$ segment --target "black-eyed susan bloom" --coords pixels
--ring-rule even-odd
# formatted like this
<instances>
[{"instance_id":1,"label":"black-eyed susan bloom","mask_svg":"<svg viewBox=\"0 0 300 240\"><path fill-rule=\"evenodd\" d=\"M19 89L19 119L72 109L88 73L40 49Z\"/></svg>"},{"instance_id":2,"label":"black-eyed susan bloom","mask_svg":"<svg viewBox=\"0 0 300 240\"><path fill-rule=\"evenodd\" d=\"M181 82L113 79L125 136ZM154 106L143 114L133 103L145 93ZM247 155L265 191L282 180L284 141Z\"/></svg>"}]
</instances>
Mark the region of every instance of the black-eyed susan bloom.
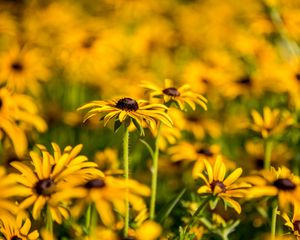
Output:
<instances>
[{"instance_id":1,"label":"black-eyed susan bloom","mask_svg":"<svg viewBox=\"0 0 300 240\"><path fill-rule=\"evenodd\" d=\"M293 235L297 237L298 240L300 239L300 209L299 202L298 202L294 204L293 215L291 219L288 214L284 212L283 214L282 212L282 217L284 218L285 222L285 226L289 227L289 228L293 233Z\"/></svg>"},{"instance_id":2,"label":"black-eyed susan bloom","mask_svg":"<svg viewBox=\"0 0 300 240\"><path fill-rule=\"evenodd\" d=\"M293 124L293 119L291 115L287 112L282 112L278 109L274 109L272 110L268 107L264 107L263 109L263 113L262 115L258 112L256 110L252 110L251 115L253 119L253 123L251 125L251 129L261 134L263 138L267 138L272 135L281 133L284 129Z\"/></svg>"},{"instance_id":3,"label":"black-eyed susan bloom","mask_svg":"<svg viewBox=\"0 0 300 240\"><path fill-rule=\"evenodd\" d=\"M134 124L137 128L142 128L143 124L146 124L152 130L156 129L157 123L162 121L166 126L172 127L172 121L165 111L167 110L167 107L161 104L152 104L146 101L142 100L137 100L127 97L116 100L93 101L82 106L77 110L83 110L91 108L84 117L84 121L94 116L97 116L104 120L104 125L111 121L117 121L121 123L127 120L132 120Z\"/></svg>"},{"instance_id":4,"label":"black-eyed susan bloom","mask_svg":"<svg viewBox=\"0 0 300 240\"><path fill-rule=\"evenodd\" d=\"M239 203L231 198L239 198L244 197L248 189L251 185L244 182L239 182L238 180L242 173L242 169L238 168L231 173L226 177L226 167L223 161L221 156L218 156L216 160L213 164L209 163L206 159L204 162L206 171L199 173L199 177L204 181L205 185L201 186L198 190L199 194L211 195L215 197L215 199L221 198L226 206L231 206L237 213L241 214L241 207Z\"/></svg>"},{"instance_id":5,"label":"black-eyed susan bloom","mask_svg":"<svg viewBox=\"0 0 300 240\"><path fill-rule=\"evenodd\" d=\"M35 240L39 239L39 232L36 230L30 232L31 226L31 222L29 218L25 218L24 219L22 215L17 215L17 217L10 217L6 218L1 216L0 219L0 231L3 236L2 238L0 235L0 239L7 240Z\"/></svg>"},{"instance_id":6,"label":"black-eyed susan bloom","mask_svg":"<svg viewBox=\"0 0 300 240\"><path fill-rule=\"evenodd\" d=\"M300 177L293 175L291 171L287 168L283 166L277 170L273 167L269 170L262 170L256 175L250 176L245 178L244 180L254 185L248 192L247 197L250 198L255 198L267 196L273 196L278 197L279 207L284 208L289 204L293 204L295 202L300 201Z\"/></svg>"},{"instance_id":7,"label":"black-eyed susan bloom","mask_svg":"<svg viewBox=\"0 0 300 240\"><path fill-rule=\"evenodd\" d=\"M37 129L39 132L43 132L47 130L47 125L45 121L38 115L38 110L36 105L30 97L26 95L13 93L6 88L0 88L0 128L2 131L0 135L0 139L2 140L4 136L8 136L11 141L16 153L19 157L23 155L27 149L27 142L26 131L27 131L33 128Z\"/></svg>"},{"instance_id":8,"label":"black-eyed susan bloom","mask_svg":"<svg viewBox=\"0 0 300 240\"><path fill-rule=\"evenodd\" d=\"M150 196L150 189L146 186L137 182L137 181L130 179L124 179L116 178L111 176L99 177L95 176L95 178L92 178L81 185L80 189L83 193L84 198L78 200L73 208L72 213L76 217L80 216L85 208L89 204L94 204L99 215L104 225L108 226L112 226L116 219L116 215L113 209L114 209L120 214L124 215L126 206L125 205L127 197L128 195L128 201L129 203L135 211L140 211L146 207L145 203L142 196Z\"/></svg>"},{"instance_id":9,"label":"black-eyed susan bloom","mask_svg":"<svg viewBox=\"0 0 300 240\"><path fill-rule=\"evenodd\" d=\"M166 79L165 82L164 87L162 88L151 83L146 83L142 84L143 87L150 90L150 96L153 97L163 98L164 99L164 103L174 102L178 105L181 110L185 109L186 105L190 106L193 110L195 110L197 105L201 106L203 109L207 110L207 105L206 107L207 99L200 94L194 92L190 90L190 85L186 84L185 84L180 87L175 87L173 83L170 79Z\"/></svg>"},{"instance_id":10,"label":"black-eyed susan bloom","mask_svg":"<svg viewBox=\"0 0 300 240\"><path fill-rule=\"evenodd\" d=\"M54 157L43 146L39 145L42 152L42 156L37 153L32 151L30 152L31 162L32 166L21 162L13 162L10 164L22 174L12 174L15 180L23 187L22 190L24 199L19 205L20 209L27 209L31 206L33 206L31 213L35 220L39 218L42 209L46 206L50 213L53 220L58 223L62 223L62 220L68 218L69 214L67 201L76 197L82 197L83 191L75 186L74 181L83 180L89 176L89 174L98 174L98 176L103 176L102 172L96 170L97 163L89 162L86 156L78 155L82 147L81 145L76 146L75 148L67 147L63 153L61 153L57 145L53 143L54 149Z\"/></svg>"},{"instance_id":11,"label":"black-eyed susan bloom","mask_svg":"<svg viewBox=\"0 0 300 240\"><path fill-rule=\"evenodd\" d=\"M19 210L18 206L15 203L11 198L15 196L24 193L20 187L16 185L16 179L11 175L7 175L5 169L2 167L0 167L0 189L1 193L0 198L0 216L3 218L7 218L16 214Z\"/></svg>"}]
</instances>

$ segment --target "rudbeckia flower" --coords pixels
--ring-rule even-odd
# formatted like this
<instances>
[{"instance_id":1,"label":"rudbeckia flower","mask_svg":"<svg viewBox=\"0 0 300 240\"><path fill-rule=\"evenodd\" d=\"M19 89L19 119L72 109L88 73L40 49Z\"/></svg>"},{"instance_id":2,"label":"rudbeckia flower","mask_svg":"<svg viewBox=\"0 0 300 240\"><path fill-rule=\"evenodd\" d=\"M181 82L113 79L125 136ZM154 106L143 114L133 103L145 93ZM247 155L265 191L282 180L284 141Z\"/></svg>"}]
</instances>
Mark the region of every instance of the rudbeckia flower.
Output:
<instances>
[{"instance_id":1,"label":"rudbeckia flower","mask_svg":"<svg viewBox=\"0 0 300 240\"><path fill-rule=\"evenodd\" d=\"M7 135L12 142L16 153L20 158L27 149L27 140L25 130L28 130L33 127L37 129L40 133L46 131L47 126L44 120L38 115L38 111L37 107L31 98L28 96L20 94L12 94L9 90L5 88L0 88L0 128L6 136ZM1 132L0 139L4 138L3 137Z\"/></svg>"},{"instance_id":2,"label":"rudbeckia flower","mask_svg":"<svg viewBox=\"0 0 300 240\"><path fill-rule=\"evenodd\" d=\"M200 194L211 195L217 199L222 199L225 205L233 208L237 213L241 214L241 207L239 203L231 198L240 198L244 197L247 192L247 189L252 185L242 182L238 182L239 177L242 173L242 169L238 168L225 178L226 172L226 167L223 161L221 156L218 156L216 160L213 164L209 163L208 161L204 159L204 163L205 165L206 171L199 173L199 177L203 180L205 184L199 188L197 192Z\"/></svg>"},{"instance_id":3,"label":"rudbeckia flower","mask_svg":"<svg viewBox=\"0 0 300 240\"><path fill-rule=\"evenodd\" d=\"M42 152L42 156L37 153L32 151L30 152L31 162L33 169L27 164L20 162L13 162L10 164L22 174L13 174L15 181L19 183L22 188L22 196L26 198L19 204L20 209L27 209L33 205L32 211L32 215L35 220L39 218L41 211L46 205L50 211L53 220L58 223L62 223L62 220L69 217L69 214L67 206L67 201L73 198L80 197L82 196L83 192L80 188L76 188L74 183L79 180L82 181L91 174L103 176L102 172L98 171L96 168L97 164L92 162L88 162L86 157L82 155L78 155L83 145L78 145L73 148L69 146L65 148L64 152L62 153L57 145L53 143L54 151L55 149L53 157L43 146L38 145Z\"/></svg>"},{"instance_id":4,"label":"rudbeckia flower","mask_svg":"<svg viewBox=\"0 0 300 240\"><path fill-rule=\"evenodd\" d=\"M17 215L16 219L11 217L7 218L1 216L0 219L0 231L2 234L4 238L3 239L0 235L0 239L7 240L36 240L39 238L39 234L37 230L30 232L31 226L31 222L29 218L22 219L24 218L21 215Z\"/></svg>"},{"instance_id":5,"label":"rudbeckia flower","mask_svg":"<svg viewBox=\"0 0 300 240\"><path fill-rule=\"evenodd\" d=\"M287 113L280 112L280 110L278 109L271 110L269 107L264 107L262 116L259 112L255 111L257 110L252 110L251 115L253 119L253 124L251 124L251 129L257 132L261 133L261 134L263 138L267 138L270 136L281 133L284 129L293 124L293 119L291 115Z\"/></svg>"},{"instance_id":6,"label":"rudbeckia flower","mask_svg":"<svg viewBox=\"0 0 300 240\"><path fill-rule=\"evenodd\" d=\"M285 226L289 227L292 232L293 232L294 236L296 236L298 240L300 239L300 208L299 203L295 203L294 206L293 212L293 216L294 217L290 218L287 213L282 213L282 217L284 218L285 222Z\"/></svg>"},{"instance_id":7,"label":"rudbeckia flower","mask_svg":"<svg viewBox=\"0 0 300 240\"><path fill-rule=\"evenodd\" d=\"M150 90L151 91L150 96L153 97L163 98L165 103L168 103L173 101L178 105L181 110L184 110L186 105L190 106L193 110L195 110L197 105L201 106L204 110L207 110L207 105L206 107L207 99L200 94L194 92L190 90L190 85L186 84L178 88L173 86L175 85L173 83L170 79L166 79L165 82L164 87L162 88L151 83L146 83L142 84L143 87Z\"/></svg>"},{"instance_id":8,"label":"rudbeckia flower","mask_svg":"<svg viewBox=\"0 0 300 240\"><path fill-rule=\"evenodd\" d=\"M82 198L78 200L72 210L73 217L78 217L83 211L87 205L87 204L94 203L97 211L102 221L106 226L110 226L114 223L116 218L114 213L113 208L123 215L125 212L125 206L126 196L128 193L128 200L130 204L135 211L140 211L146 207L145 203L141 196L150 196L150 191L148 187L134 180L130 179L121 179L110 176L99 177L95 176L81 185L80 190L82 193Z\"/></svg>"},{"instance_id":9,"label":"rudbeckia flower","mask_svg":"<svg viewBox=\"0 0 300 240\"><path fill-rule=\"evenodd\" d=\"M135 100L131 98L126 97L118 100L93 101L82 106L77 110L83 110L91 108L84 117L84 121L96 115L100 117L104 122L104 126L111 121L115 121L115 127L117 123L122 123L127 120L132 120L137 129L142 129L143 124L146 124L151 130L155 130L158 122L163 122L166 126L172 127L172 121L165 111L167 110L167 107L161 104L152 104L146 101L142 100Z\"/></svg>"},{"instance_id":10,"label":"rudbeckia flower","mask_svg":"<svg viewBox=\"0 0 300 240\"><path fill-rule=\"evenodd\" d=\"M0 193L1 191L0 198L0 216L3 218L9 217L15 215L19 210L17 206L13 200L12 201L12 197L16 196L21 193L22 193L22 188L16 185L16 179L10 175L6 175L5 169L2 167L0 167Z\"/></svg>"},{"instance_id":11,"label":"rudbeckia flower","mask_svg":"<svg viewBox=\"0 0 300 240\"><path fill-rule=\"evenodd\" d=\"M300 201L300 177L293 175L289 169L285 167L278 168L277 172L272 166L270 170L263 170L258 173L258 175L249 176L244 178L244 180L254 185L248 192L247 197L250 198L254 198L266 196L276 196L278 199L280 208L284 208L290 203L292 204L297 201Z\"/></svg>"},{"instance_id":12,"label":"rudbeckia flower","mask_svg":"<svg viewBox=\"0 0 300 240\"><path fill-rule=\"evenodd\" d=\"M36 93L38 92L40 87L39 85L41 80L47 80L49 76L49 72L46 65L46 59L42 57L42 54L36 49L22 48L16 45L17 46L11 46L9 50L1 56L0 61L1 70L0 73L0 82L5 83L8 88L12 90L23 93L24 91L29 89L31 92Z\"/></svg>"}]
</instances>

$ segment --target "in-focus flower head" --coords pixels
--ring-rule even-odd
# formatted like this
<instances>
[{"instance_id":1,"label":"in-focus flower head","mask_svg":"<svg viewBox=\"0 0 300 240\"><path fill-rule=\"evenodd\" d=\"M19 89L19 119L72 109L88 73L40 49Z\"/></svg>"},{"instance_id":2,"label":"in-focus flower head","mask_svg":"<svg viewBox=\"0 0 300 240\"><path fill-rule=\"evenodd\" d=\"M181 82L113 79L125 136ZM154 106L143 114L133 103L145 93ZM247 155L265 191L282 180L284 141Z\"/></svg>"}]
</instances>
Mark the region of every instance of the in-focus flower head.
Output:
<instances>
[{"instance_id":1,"label":"in-focus flower head","mask_svg":"<svg viewBox=\"0 0 300 240\"><path fill-rule=\"evenodd\" d=\"M165 111L167 110L167 107L161 104L152 104L146 101L142 100L137 100L127 97L116 100L93 101L82 106L77 110L83 110L91 108L84 116L84 122L93 116L97 116L104 121L104 126L111 122L111 121L115 123L115 129L123 123L127 121L132 121L137 129L143 133L142 128L144 124L148 126L151 130L155 130L159 121L172 128L172 121Z\"/></svg>"},{"instance_id":2,"label":"in-focus flower head","mask_svg":"<svg viewBox=\"0 0 300 240\"><path fill-rule=\"evenodd\" d=\"M17 217L0 217L0 231L4 237L5 240L36 240L39 238L39 234L37 230L30 232L31 224L31 222L29 218L23 218L22 215L17 215ZM1 240L3 238L1 237L0 237Z\"/></svg>"},{"instance_id":3,"label":"in-focus flower head","mask_svg":"<svg viewBox=\"0 0 300 240\"><path fill-rule=\"evenodd\" d=\"M214 197L215 204L211 204L211 206L215 205L219 198L223 200L224 204L234 208L235 211L240 214L241 212L241 207L239 203L231 198L240 198L244 197L248 190L251 185L244 182L237 181L242 173L242 169L238 168L225 178L226 172L226 167L223 161L221 156L219 155L216 160L213 164L209 163L208 161L204 159L205 166L206 170L201 173L199 173L199 177L203 180L205 184L198 189L198 193L201 194L210 195Z\"/></svg>"},{"instance_id":4,"label":"in-focus flower head","mask_svg":"<svg viewBox=\"0 0 300 240\"><path fill-rule=\"evenodd\" d=\"M253 123L250 125L251 129L257 132L261 133L261 134L263 138L267 138L273 135L281 133L284 129L293 124L293 120L292 116L288 113L281 112L279 109L276 109L272 110L268 107L264 107L262 116L259 112L255 111L257 110L252 110L251 115L253 119Z\"/></svg>"},{"instance_id":5,"label":"in-focus flower head","mask_svg":"<svg viewBox=\"0 0 300 240\"><path fill-rule=\"evenodd\" d=\"M44 146L38 145L42 153L42 155L32 151L30 152L31 162L30 166L21 162L13 162L10 164L22 174L13 174L15 181L19 183L22 190L20 196L25 197L25 198L19 205L20 209L27 209L33 205L32 212L33 219L39 219L41 211L46 205L49 209L53 220L58 223L62 223L62 220L68 218L69 214L67 206L67 201L73 198L82 197L83 192L80 188L76 188L76 181L84 181L91 174L101 176L103 176L103 173L96 169L97 164L92 162L88 162L86 157L82 155L78 155L83 145L78 145L73 148L69 146L65 148L64 152L62 153L57 145L53 143L54 155L51 155Z\"/></svg>"},{"instance_id":6,"label":"in-focus flower head","mask_svg":"<svg viewBox=\"0 0 300 240\"><path fill-rule=\"evenodd\" d=\"M295 202L300 201L300 177L293 175L289 169L283 166L277 170L273 167L269 170L262 170L255 175L246 177L245 176L244 180L252 184L253 186L249 191L246 198L255 198L267 196L274 196L278 198L280 208L286 208L288 204L292 204Z\"/></svg>"},{"instance_id":7,"label":"in-focus flower head","mask_svg":"<svg viewBox=\"0 0 300 240\"><path fill-rule=\"evenodd\" d=\"M182 87L174 87L173 81L169 80L171 79L166 79L164 85L164 87L162 88L151 83L147 83L147 82L142 84L143 87L150 90L151 91L150 96L153 97L163 98L164 99L164 103L174 102L178 105L181 110L185 109L186 105L190 106L193 110L195 110L197 105L201 106L204 110L207 110L207 105L206 107L207 99L200 94L194 92L190 90L190 85L186 84L181 86Z\"/></svg>"}]
</instances>

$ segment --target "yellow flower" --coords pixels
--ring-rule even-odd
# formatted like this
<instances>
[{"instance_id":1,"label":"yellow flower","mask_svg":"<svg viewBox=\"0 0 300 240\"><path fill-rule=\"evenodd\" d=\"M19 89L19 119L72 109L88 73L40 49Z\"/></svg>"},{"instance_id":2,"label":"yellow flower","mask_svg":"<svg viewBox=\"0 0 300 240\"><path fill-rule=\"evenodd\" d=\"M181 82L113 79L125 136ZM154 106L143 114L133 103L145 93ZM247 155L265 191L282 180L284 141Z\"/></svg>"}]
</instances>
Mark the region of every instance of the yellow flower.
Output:
<instances>
[{"instance_id":1,"label":"yellow flower","mask_svg":"<svg viewBox=\"0 0 300 240\"><path fill-rule=\"evenodd\" d=\"M15 215L18 211L19 210L17 206L11 198L18 195L22 190L23 189L16 185L16 179L10 175L6 175L5 169L2 167L0 167L0 189L1 193L0 198L0 216L3 218L9 217Z\"/></svg>"},{"instance_id":2,"label":"yellow flower","mask_svg":"<svg viewBox=\"0 0 300 240\"><path fill-rule=\"evenodd\" d=\"M158 238L161 234L162 233L162 229L160 225L157 223L153 221L148 220L148 221L143 222L138 228L134 230L130 229L129 234L129 238L133 238L137 240L154 240Z\"/></svg>"},{"instance_id":3,"label":"yellow flower","mask_svg":"<svg viewBox=\"0 0 300 240\"><path fill-rule=\"evenodd\" d=\"M7 135L12 142L17 155L20 157L24 154L27 149L27 139L25 134L25 130L32 127L36 128L39 132L43 132L47 129L47 125L43 119L37 115L37 107L31 98L28 96L20 94L12 94L9 90L5 88L0 88L0 127L3 132ZM4 136L0 136L2 138Z\"/></svg>"},{"instance_id":4,"label":"yellow flower","mask_svg":"<svg viewBox=\"0 0 300 240\"><path fill-rule=\"evenodd\" d=\"M293 124L293 120L292 116L288 113L280 112L280 110L278 109L271 110L269 107L264 107L263 111L263 115L260 115L256 110L252 110L251 115L253 119L253 124L251 124L251 129L257 132L261 133L262 137L264 138L268 138L268 137L282 132L284 129Z\"/></svg>"},{"instance_id":5,"label":"yellow flower","mask_svg":"<svg viewBox=\"0 0 300 240\"><path fill-rule=\"evenodd\" d=\"M222 199L225 205L234 208L235 211L240 214L241 212L241 208L240 204L236 201L232 199L232 197L236 198L240 198L245 196L247 190L250 186L249 184L242 182L238 182L239 177L242 173L242 168L235 169L229 176L225 177L226 173L226 167L223 161L221 156L218 156L214 164L210 164L207 160L204 160L206 170L206 174L202 173L199 173L199 177L204 181L205 185L201 186L198 190L198 194L208 194L218 198Z\"/></svg>"},{"instance_id":6,"label":"yellow flower","mask_svg":"<svg viewBox=\"0 0 300 240\"><path fill-rule=\"evenodd\" d=\"M190 90L190 85L186 84L178 88L174 87L173 83L170 79L166 79L165 81L164 88L162 88L151 83L146 83L142 84L142 86L151 91L150 96L153 97L161 97L163 98L165 103L171 102L173 101L178 104L179 108L184 111L186 105L188 105L194 110L196 109L196 105L200 105L203 109L207 110L207 106L206 105L207 101L205 97L204 97L200 94L195 93Z\"/></svg>"},{"instance_id":7,"label":"yellow flower","mask_svg":"<svg viewBox=\"0 0 300 240\"><path fill-rule=\"evenodd\" d=\"M202 144L194 143L194 144L184 141L170 147L168 151L171 156L171 160L177 162L179 161L194 162L192 173L193 178L197 178L198 177L198 173L203 171L205 167L204 163L204 159L208 161L208 162L212 164L216 161L216 156L220 154L220 148L218 145L206 146ZM223 157L223 160L226 165L229 169L231 169L235 168L235 164L231 161Z\"/></svg>"},{"instance_id":8,"label":"yellow flower","mask_svg":"<svg viewBox=\"0 0 300 240\"><path fill-rule=\"evenodd\" d=\"M110 176L97 177L95 174L95 177L91 177L85 182L78 180L78 183L81 183L80 191L83 192L82 197L84 197L83 199L79 199L73 208L72 213L74 217L78 217L83 211L87 205L87 204L94 203L98 213L103 223L107 226L111 226L115 221L115 217L114 213L113 208L123 215L125 212L125 205L126 195L128 192L128 199L130 204L135 211L140 211L146 207L146 206L141 196L150 196L150 191L148 187L134 180L128 179L130 180L121 179Z\"/></svg>"},{"instance_id":9,"label":"yellow flower","mask_svg":"<svg viewBox=\"0 0 300 240\"><path fill-rule=\"evenodd\" d=\"M289 227L293 232L294 236L296 236L298 240L300 239L300 208L299 203L295 203L294 206L293 212L293 216L291 220L287 213L282 213L282 216L286 222L285 221L285 226Z\"/></svg>"},{"instance_id":10,"label":"yellow flower","mask_svg":"<svg viewBox=\"0 0 300 240\"><path fill-rule=\"evenodd\" d=\"M32 215L34 219L38 219L43 208L47 205L51 213L52 219L58 223L62 223L62 220L69 217L69 214L67 206L67 201L76 197L82 197L83 192L80 188L76 188L75 183L78 181L84 181L91 174L101 176L103 176L103 173L96 169L97 164L92 162L88 162L86 157L82 155L78 155L83 145L78 145L73 148L69 146L65 148L64 152L62 153L57 145L53 143L54 155L51 155L44 146L38 145L42 153L42 156L32 151L30 152L31 162L34 169L24 163L14 161L10 164L22 174L12 174L17 182L22 186L22 194L25 198L19 205L20 209L27 209L33 204Z\"/></svg>"},{"instance_id":11,"label":"yellow flower","mask_svg":"<svg viewBox=\"0 0 300 240\"><path fill-rule=\"evenodd\" d=\"M172 127L172 121L165 111L168 109L165 106L160 104L151 104L146 101L142 100L135 100L131 98L126 97L118 100L93 101L82 106L77 110L82 110L92 108L85 114L84 121L94 116L99 116L104 122L104 126L111 121L122 123L127 120L132 120L137 129L142 129L143 124L146 124L150 129L154 131L159 121L163 122L166 126ZM143 133L143 131L140 132Z\"/></svg>"},{"instance_id":12,"label":"yellow flower","mask_svg":"<svg viewBox=\"0 0 300 240\"><path fill-rule=\"evenodd\" d=\"M270 170L262 170L256 175L245 177L244 180L254 185L249 191L247 195L248 198L254 198L266 196L276 196L278 199L280 208L285 208L289 204L300 200L300 178L292 174L288 168L284 167L278 168L277 172L272 166Z\"/></svg>"},{"instance_id":13,"label":"yellow flower","mask_svg":"<svg viewBox=\"0 0 300 240\"><path fill-rule=\"evenodd\" d=\"M20 215L17 215L16 219L11 217L7 218L1 216L0 219L0 231L2 234L4 238L3 239L0 235L0 239L7 240L36 240L39 238L39 234L37 230L33 231L34 232L29 232L31 227L31 222L29 218L22 219L24 218Z\"/></svg>"},{"instance_id":14,"label":"yellow flower","mask_svg":"<svg viewBox=\"0 0 300 240\"><path fill-rule=\"evenodd\" d=\"M39 90L39 80L47 80L49 76L49 72L45 64L45 60L42 56L36 49L22 48L18 46L11 46L8 52L2 55L0 62L1 69L0 74L0 82L6 84L9 89L15 90L18 92L24 92L25 90L29 90L34 93L37 93Z\"/></svg>"}]
</instances>

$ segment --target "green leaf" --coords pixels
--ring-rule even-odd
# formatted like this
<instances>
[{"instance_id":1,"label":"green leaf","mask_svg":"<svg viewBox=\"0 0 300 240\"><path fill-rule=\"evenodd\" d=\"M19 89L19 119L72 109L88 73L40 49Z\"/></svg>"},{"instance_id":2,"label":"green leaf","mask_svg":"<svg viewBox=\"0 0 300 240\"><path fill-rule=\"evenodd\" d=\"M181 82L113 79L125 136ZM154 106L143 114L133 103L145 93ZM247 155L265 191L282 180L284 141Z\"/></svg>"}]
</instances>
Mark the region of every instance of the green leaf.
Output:
<instances>
[{"instance_id":1,"label":"green leaf","mask_svg":"<svg viewBox=\"0 0 300 240\"><path fill-rule=\"evenodd\" d=\"M172 211L184 194L186 190L185 187L181 192L170 201L162 211L159 212L161 213L157 216L157 220L161 223L169 216Z\"/></svg>"},{"instance_id":2,"label":"green leaf","mask_svg":"<svg viewBox=\"0 0 300 240\"><path fill-rule=\"evenodd\" d=\"M120 127L121 127L122 123L118 120L116 120L114 124L114 132L117 132Z\"/></svg>"},{"instance_id":3,"label":"green leaf","mask_svg":"<svg viewBox=\"0 0 300 240\"><path fill-rule=\"evenodd\" d=\"M218 198L217 196L216 198L211 200L209 203L211 210L214 210L215 209L219 199Z\"/></svg>"},{"instance_id":4,"label":"green leaf","mask_svg":"<svg viewBox=\"0 0 300 240\"><path fill-rule=\"evenodd\" d=\"M136 128L141 136L144 136L145 135L144 130L140 124L133 118L132 119L132 120Z\"/></svg>"},{"instance_id":5,"label":"green leaf","mask_svg":"<svg viewBox=\"0 0 300 240\"><path fill-rule=\"evenodd\" d=\"M143 139L139 139L139 141L141 141L146 147L151 156L152 160L154 156L154 152L150 145L145 141Z\"/></svg>"}]
</instances>

